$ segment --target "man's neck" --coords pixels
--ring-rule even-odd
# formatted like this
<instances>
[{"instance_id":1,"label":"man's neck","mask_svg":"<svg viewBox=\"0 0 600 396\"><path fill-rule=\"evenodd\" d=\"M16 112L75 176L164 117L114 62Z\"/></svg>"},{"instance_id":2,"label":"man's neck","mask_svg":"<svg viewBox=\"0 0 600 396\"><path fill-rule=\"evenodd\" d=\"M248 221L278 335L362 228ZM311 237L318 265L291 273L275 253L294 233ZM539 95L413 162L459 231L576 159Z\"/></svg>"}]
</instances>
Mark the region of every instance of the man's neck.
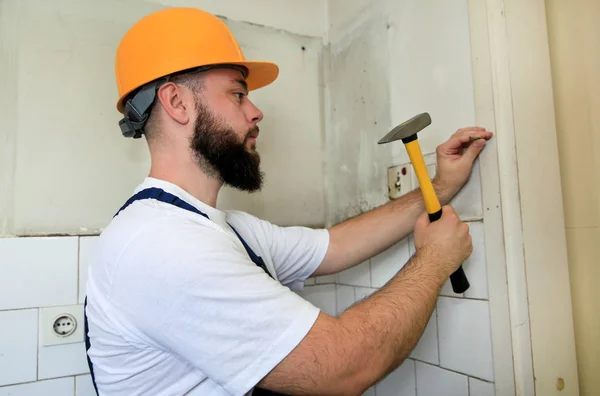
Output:
<instances>
[{"instance_id":1,"label":"man's neck","mask_svg":"<svg viewBox=\"0 0 600 396\"><path fill-rule=\"evenodd\" d=\"M217 198L222 184L220 180L210 177L197 166L181 168L175 167L160 166L153 163L150 172L148 176L154 178L166 181L176 185L183 189L202 202L212 207L216 207Z\"/></svg>"}]
</instances>

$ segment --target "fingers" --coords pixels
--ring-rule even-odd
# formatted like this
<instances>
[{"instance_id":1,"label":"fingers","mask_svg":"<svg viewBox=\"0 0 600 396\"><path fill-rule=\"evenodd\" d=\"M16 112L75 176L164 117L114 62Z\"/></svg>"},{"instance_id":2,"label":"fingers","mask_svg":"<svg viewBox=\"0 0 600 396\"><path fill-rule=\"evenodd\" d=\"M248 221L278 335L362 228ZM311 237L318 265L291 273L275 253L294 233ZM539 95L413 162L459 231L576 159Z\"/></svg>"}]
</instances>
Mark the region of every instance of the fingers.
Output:
<instances>
[{"instance_id":1,"label":"fingers","mask_svg":"<svg viewBox=\"0 0 600 396\"><path fill-rule=\"evenodd\" d=\"M464 152L463 157L464 158L471 162L475 161L475 160L480 153L482 151L486 144L486 140L482 139L478 139L471 144L470 144L466 151Z\"/></svg>"},{"instance_id":2,"label":"fingers","mask_svg":"<svg viewBox=\"0 0 600 396\"><path fill-rule=\"evenodd\" d=\"M458 154L461 149L466 145L472 146L468 143L474 142L476 150L470 153L469 155L478 154L483 148L485 141L490 139L493 135L493 133L488 131L484 128L476 127L461 128L451 136L449 140L437 147L437 151L441 152Z\"/></svg>"},{"instance_id":3,"label":"fingers","mask_svg":"<svg viewBox=\"0 0 600 396\"><path fill-rule=\"evenodd\" d=\"M442 217L450 217L448 216L458 217L458 216L452 206L448 205L446 205L442 207Z\"/></svg>"},{"instance_id":4,"label":"fingers","mask_svg":"<svg viewBox=\"0 0 600 396\"><path fill-rule=\"evenodd\" d=\"M463 142L468 142L469 140L484 139L489 140L493 135L493 133L481 127L468 127L466 128L462 128L458 130L452 136L460 137ZM467 139L466 141L463 139Z\"/></svg>"},{"instance_id":5,"label":"fingers","mask_svg":"<svg viewBox=\"0 0 600 396\"><path fill-rule=\"evenodd\" d=\"M429 217L427 212L424 212L423 214L419 216L415 225L415 229L420 229L426 227L430 222Z\"/></svg>"}]
</instances>

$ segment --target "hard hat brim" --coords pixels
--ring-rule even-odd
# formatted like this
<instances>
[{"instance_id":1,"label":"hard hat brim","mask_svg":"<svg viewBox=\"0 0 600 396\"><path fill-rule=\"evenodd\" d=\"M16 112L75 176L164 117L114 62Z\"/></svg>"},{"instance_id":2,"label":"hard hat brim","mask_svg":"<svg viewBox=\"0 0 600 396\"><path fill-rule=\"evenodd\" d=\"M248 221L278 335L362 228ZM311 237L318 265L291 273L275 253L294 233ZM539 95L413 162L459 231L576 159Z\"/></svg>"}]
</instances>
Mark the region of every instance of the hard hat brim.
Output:
<instances>
[{"instance_id":1,"label":"hard hat brim","mask_svg":"<svg viewBox=\"0 0 600 396\"><path fill-rule=\"evenodd\" d=\"M236 61L230 62L221 62L213 66L217 66L221 64L226 65L237 65L245 67L248 71L248 74L245 80L248 86L248 90L251 91L264 87L274 82L277 78L279 74L279 69L277 65L271 62L255 61L244 61L242 62ZM125 92L120 98L117 103L117 110L124 115L125 107L125 103L129 96L133 92Z\"/></svg>"}]
</instances>

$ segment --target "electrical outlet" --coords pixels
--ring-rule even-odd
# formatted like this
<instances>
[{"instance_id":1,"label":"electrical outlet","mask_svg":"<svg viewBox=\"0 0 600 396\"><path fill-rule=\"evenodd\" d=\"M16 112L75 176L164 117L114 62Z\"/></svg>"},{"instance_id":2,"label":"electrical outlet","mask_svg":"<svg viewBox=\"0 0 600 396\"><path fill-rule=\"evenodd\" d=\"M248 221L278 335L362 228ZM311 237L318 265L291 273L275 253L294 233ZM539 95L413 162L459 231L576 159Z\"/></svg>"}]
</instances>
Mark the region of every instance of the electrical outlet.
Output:
<instances>
[{"instance_id":1,"label":"electrical outlet","mask_svg":"<svg viewBox=\"0 0 600 396\"><path fill-rule=\"evenodd\" d=\"M396 199L409 192L413 189L411 179L414 172L411 164L404 164L388 168L388 185L389 199L391 200Z\"/></svg>"},{"instance_id":2,"label":"electrical outlet","mask_svg":"<svg viewBox=\"0 0 600 396\"><path fill-rule=\"evenodd\" d=\"M83 305L72 305L68 306L63 306L40 308L40 346L47 346L83 342L84 340L84 312Z\"/></svg>"}]
</instances>

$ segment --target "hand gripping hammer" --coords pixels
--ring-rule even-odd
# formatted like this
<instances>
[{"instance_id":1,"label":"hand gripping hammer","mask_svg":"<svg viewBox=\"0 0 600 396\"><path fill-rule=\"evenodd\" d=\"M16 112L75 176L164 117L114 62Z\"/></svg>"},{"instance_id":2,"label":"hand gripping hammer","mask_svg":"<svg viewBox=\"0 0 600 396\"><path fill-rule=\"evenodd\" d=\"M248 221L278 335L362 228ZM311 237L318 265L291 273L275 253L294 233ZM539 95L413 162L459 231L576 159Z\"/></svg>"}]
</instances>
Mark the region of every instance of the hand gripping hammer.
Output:
<instances>
[{"instance_id":1,"label":"hand gripping hammer","mask_svg":"<svg viewBox=\"0 0 600 396\"><path fill-rule=\"evenodd\" d=\"M402 139L416 174L424 199L426 208L431 222L441 219L442 209L438 198L434 189L427 170L421 149L417 139L417 133L431 124L431 116L427 113L421 113L397 126L394 128L379 141L378 144L384 144ZM453 290L456 293L462 293L468 289L470 285L468 281L461 265L450 277Z\"/></svg>"}]
</instances>

